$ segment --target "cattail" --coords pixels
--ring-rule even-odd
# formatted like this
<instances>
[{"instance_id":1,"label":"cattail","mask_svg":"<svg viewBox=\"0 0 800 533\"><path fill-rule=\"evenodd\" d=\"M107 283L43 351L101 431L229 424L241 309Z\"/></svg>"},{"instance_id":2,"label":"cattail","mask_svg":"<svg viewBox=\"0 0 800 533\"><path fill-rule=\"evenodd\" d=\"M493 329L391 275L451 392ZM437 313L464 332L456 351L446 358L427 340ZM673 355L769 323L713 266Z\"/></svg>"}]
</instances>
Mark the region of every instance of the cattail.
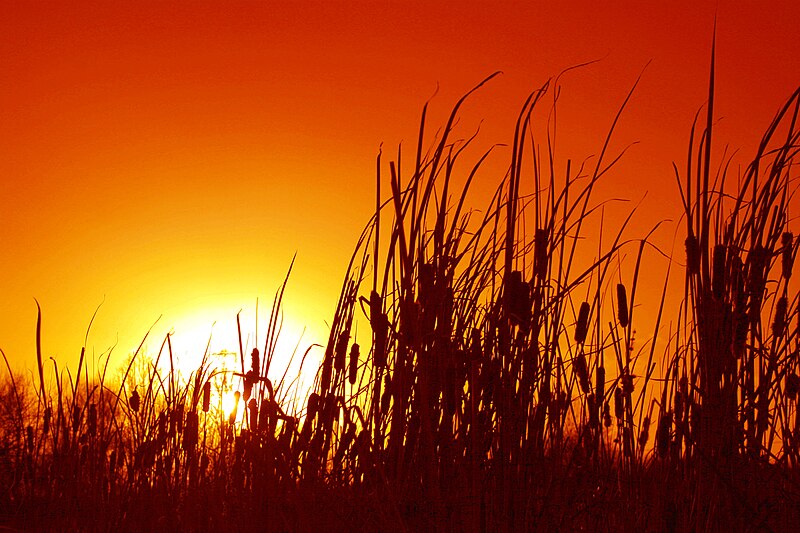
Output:
<instances>
[{"instance_id":1,"label":"cattail","mask_svg":"<svg viewBox=\"0 0 800 533\"><path fill-rule=\"evenodd\" d=\"M390 405L391 395L391 389L392 385L390 377L388 370L384 379L384 391L381 396L380 409L382 413L387 413L389 409Z\"/></svg>"},{"instance_id":2,"label":"cattail","mask_svg":"<svg viewBox=\"0 0 800 533\"><path fill-rule=\"evenodd\" d=\"M508 314L513 324L521 326L527 325L530 320L531 312L531 301L529 285L522 280L522 272L518 271L512 271L506 283L506 292L505 297Z\"/></svg>"},{"instance_id":3,"label":"cattail","mask_svg":"<svg viewBox=\"0 0 800 533\"><path fill-rule=\"evenodd\" d=\"M198 441L198 430L199 426L198 421L198 416L195 411L191 411L187 414L183 437L182 446L184 451L193 451Z\"/></svg>"},{"instance_id":4,"label":"cattail","mask_svg":"<svg viewBox=\"0 0 800 533\"><path fill-rule=\"evenodd\" d=\"M582 391L587 394L591 392L591 388L587 364L585 355L582 350L573 360L574 369L579 381Z\"/></svg>"},{"instance_id":5,"label":"cattail","mask_svg":"<svg viewBox=\"0 0 800 533\"><path fill-rule=\"evenodd\" d=\"M588 332L588 321L590 309L590 306L588 302L583 302L580 307L577 323L574 336L575 341L580 344L584 343Z\"/></svg>"},{"instance_id":6,"label":"cattail","mask_svg":"<svg viewBox=\"0 0 800 533\"><path fill-rule=\"evenodd\" d=\"M774 321L772 325L772 333L774 337L780 337L784 335L787 324L787 316L788 302L787 297L784 296L779 298L776 305L776 309Z\"/></svg>"},{"instance_id":7,"label":"cattail","mask_svg":"<svg viewBox=\"0 0 800 533\"><path fill-rule=\"evenodd\" d=\"M95 403L91 403L89 406L88 414L87 418L88 434L92 436L96 435L97 421L97 409Z\"/></svg>"},{"instance_id":8,"label":"cattail","mask_svg":"<svg viewBox=\"0 0 800 533\"><path fill-rule=\"evenodd\" d=\"M656 434L656 452L663 458L668 454L671 435L672 421L672 411L667 411L662 413L659 419L659 423Z\"/></svg>"},{"instance_id":9,"label":"cattail","mask_svg":"<svg viewBox=\"0 0 800 533\"><path fill-rule=\"evenodd\" d=\"M242 394L238 391L234 391L234 405L232 411L229 416L229 423L232 424L234 423L237 415L239 402Z\"/></svg>"},{"instance_id":10,"label":"cattail","mask_svg":"<svg viewBox=\"0 0 800 533\"><path fill-rule=\"evenodd\" d=\"M73 422L72 427L73 433L77 433L82 417L82 412L79 406L73 406Z\"/></svg>"},{"instance_id":11,"label":"cattail","mask_svg":"<svg viewBox=\"0 0 800 533\"><path fill-rule=\"evenodd\" d=\"M623 373L620 377L620 381L622 392L625 397L630 397L634 390L633 380L635 376L627 373Z\"/></svg>"},{"instance_id":12,"label":"cattail","mask_svg":"<svg viewBox=\"0 0 800 533\"><path fill-rule=\"evenodd\" d=\"M614 395L615 418L621 422L624 417L624 409L623 392L621 388L616 388Z\"/></svg>"},{"instance_id":13,"label":"cattail","mask_svg":"<svg viewBox=\"0 0 800 533\"><path fill-rule=\"evenodd\" d=\"M253 384L254 386L256 376L252 369L245 374L244 380L244 392L243 396L245 403L249 400L252 392Z\"/></svg>"},{"instance_id":14,"label":"cattail","mask_svg":"<svg viewBox=\"0 0 800 533\"><path fill-rule=\"evenodd\" d=\"M541 283L543 283L547 274L547 266L548 252L547 247L548 235L546 229L540 228L535 230L534 245L534 273L537 280Z\"/></svg>"},{"instance_id":15,"label":"cattail","mask_svg":"<svg viewBox=\"0 0 800 533\"><path fill-rule=\"evenodd\" d=\"M206 381L203 387L202 408L203 412L206 413L209 411L210 405L210 401L211 385L210 381Z\"/></svg>"},{"instance_id":16,"label":"cattail","mask_svg":"<svg viewBox=\"0 0 800 533\"><path fill-rule=\"evenodd\" d=\"M360 353L360 348L357 343L353 343L350 350L349 359L349 369L348 376L350 385L354 385L356 381L357 373L358 361Z\"/></svg>"},{"instance_id":17,"label":"cattail","mask_svg":"<svg viewBox=\"0 0 800 533\"><path fill-rule=\"evenodd\" d=\"M800 393L800 375L793 373L787 376L786 381L786 386L785 390L787 397L791 400L795 400L797 397L799 391Z\"/></svg>"},{"instance_id":18,"label":"cattail","mask_svg":"<svg viewBox=\"0 0 800 533\"><path fill-rule=\"evenodd\" d=\"M790 232L784 232L782 235L782 276L788 281L791 277L793 265L793 234Z\"/></svg>"},{"instance_id":19,"label":"cattail","mask_svg":"<svg viewBox=\"0 0 800 533\"><path fill-rule=\"evenodd\" d=\"M34 443L34 433L32 425L28 425L26 429L26 445L29 453L33 451Z\"/></svg>"},{"instance_id":20,"label":"cattail","mask_svg":"<svg viewBox=\"0 0 800 533\"><path fill-rule=\"evenodd\" d=\"M713 253L713 265L712 288L713 295L717 300L721 300L723 298L725 291L725 279L726 255L726 247L722 244L718 244L714 246Z\"/></svg>"},{"instance_id":21,"label":"cattail","mask_svg":"<svg viewBox=\"0 0 800 533\"><path fill-rule=\"evenodd\" d=\"M627 329L629 322L629 314L627 296L625 286L621 283L617 285L617 315L620 326Z\"/></svg>"},{"instance_id":22,"label":"cattail","mask_svg":"<svg viewBox=\"0 0 800 533\"><path fill-rule=\"evenodd\" d=\"M603 366L598 366L596 370L596 388L595 386L596 395L599 401L603 401L605 394L605 370Z\"/></svg>"},{"instance_id":23,"label":"cattail","mask_svg":"<svg viewBox=\"0 0 800 533\"><path fill-rule=\"evenodd\" d=\"M254 376L256 377L260 376L260 356L258 348L253 348L251 355L251 368Z\"/></svg>"},{"instance_id":24,"label":"cattail","mask_svg":"<svg viewBox=\"0 0 800 533\"><path fill-rule=\"evenodd\" d=\"M344 371L346 364L347 347L349 339L349 334L343 333L338 336L335 349L334 368L339 371Z\"/></svg>"},{"instance_id":25,"label":"cattail","mask_svg":"<svg viewBox=\"0 0 800 533\"><path fill-rule=\"evenodd\" d=\"M138 391L135 389L130 396L129 401L129 406L133 412L138 412L140 405L140 397Z\"/></svg>"},{"instance_id":26,"label":"cattail","mask_svg":"<svg viewBox=\"0 0 800 533\"><path fill-rule=\"evenodd\" d=\"M610 414L610 409L609 402L605 402L604 404L603 413L603 417L604 427L609 429L612 424L612 418Z\"/></svg>"},{"instance_id":27,"label":"cattail","mask_svg":"<svg viewBox=\"0 0 800 533\"><path fill-rule=\"evenodd\" d=\"M109 477L113 480L115 477L115 473L117 465L117 450L112 450L110 454L109 461Z\"/></svg>"},{"instance_id":28,"label":"cattail","mask_svg":"<svg viewBox=\"0 0 800 533\"><path fill-rule=\"evenodd\" d=\"M650 417L646 415L643 420L643 424L640 433L638 441L639 446L643 449L646 445L649 439L649 433Z\"/></svg>"},{"instance_id":29,"label":"cattail","mask_svg":"<svg viewBox=\"0 0 800 533\"><path fill-rule=\"evenodd\" d=\"M250 399L247 405L250 413L250 426L251 430L255 431L258 426L258 406L257 402L254 398Z\"/></svg>"},{"instance_id":30,"label":"cattail","mask_svg":"<svg viewBox=\"0 0 800 533\"><path fill-rule=\"evenodd\" d=\"M687 262L687 269L690 275L699 273L700 265L700 251L699 244L696 237L693 235L689 235L685 242Z\"/></svg>"},{"instance_id":31,"label":"cattail","mask_svg":"<svg viewBox=\"0 0 800 533\"><path fill-rule=\"evenodd\" d=\"M46 434L49 432L50 424L52 416L52 410L49 406L45 408L43 418L43 433Z\"/></svg>"},{"instance_id":32,"label":"cattail","mask_svg":"<svg viewBox=\"0 0 800 533\"><path fill-rule=\"evenodd\" d=\"M373 290L370 296L370 324L373 331L374 338L373 355L374 365L379 368L386 366L386 348L388 332L388 319L386 315L383 311L383 305L381 297L377 292Z\"/></svg>"}]
</instances>

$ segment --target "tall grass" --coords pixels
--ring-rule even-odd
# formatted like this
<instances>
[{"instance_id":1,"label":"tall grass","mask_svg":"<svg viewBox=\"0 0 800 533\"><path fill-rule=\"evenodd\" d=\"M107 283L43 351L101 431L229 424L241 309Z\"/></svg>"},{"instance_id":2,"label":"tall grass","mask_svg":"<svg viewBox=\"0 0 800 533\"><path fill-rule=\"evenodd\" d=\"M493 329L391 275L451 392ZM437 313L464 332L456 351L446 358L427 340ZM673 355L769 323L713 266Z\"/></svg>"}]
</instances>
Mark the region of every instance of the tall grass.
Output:
<instances>
[{"instance_id":1,"label":"tall grass","mask_svg":"<svg viewBox=\"0 0 800 533\"><path fill-rule=\"evenodd\" d=\"M240 341L238 370L219 369L208 351L187 381L177 380L169 335L152 362L135 353L118 381L107 378L108 356L98 376L89 376L82 352L76 374L44 361L40 350L41 312L37 323L37 375L29 382L9 372L3 414L2 512L10 524L47 529L276 530L452 531L595 530L789 530L798 517L800 303L791 278L799 243L792 233L790 211L795 202L800 88L778 112L750 164L734 177L729 154L713 151L714 64L704 120L692 126L685 170L675 167L685 232L685 257L671 257L652 325L648 343L633 338L641 294L639 276L656 232L630 237L631 210L618 228L608 230L604 214L615 199L597 198L594 191L624 153L610 154L610 139L636 84L623 100L598 154L580 163L558 159L555 121L560 77L549 81L527 96L516 123L507 168L484 210L469 208L470 187L494 152L491 148L465 164L476 137L459 138L458 115L472 93L492 81L493 74L458 101L443 127L430 136L424 107L416 147L408 163L401 148L388 164L378 154L375 212L359 238L346 272L311 395L300 397L295 379L272 368L286 280L275 296L264 349L246 356ZM673 269L685 273L682 303L673 311L666 301ZM236 387L235 411L224 412L211 387ZM368 324L370 341L355 342L357 323ZM170 358L170 371L161 371L160 358Z\"/></svg>"}]
</instances>

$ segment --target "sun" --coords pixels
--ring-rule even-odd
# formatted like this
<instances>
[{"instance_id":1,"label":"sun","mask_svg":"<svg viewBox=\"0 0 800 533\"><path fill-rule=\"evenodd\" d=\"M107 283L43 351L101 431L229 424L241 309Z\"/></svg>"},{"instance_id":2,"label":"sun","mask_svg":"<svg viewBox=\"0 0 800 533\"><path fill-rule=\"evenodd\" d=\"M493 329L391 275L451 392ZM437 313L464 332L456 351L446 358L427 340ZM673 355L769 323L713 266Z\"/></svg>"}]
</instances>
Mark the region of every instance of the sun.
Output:
<instances>
[{"instance_id":1,"label":"sun","mask_svg":"<svg viewBox=\"0 0 800 533\"><path fill-rule=\"evenodd\" d=\"M260 370L270 381L277 394L303 401L314 378L314 372L318 366L321 348L311 349L312 340L298 320L284 314L274 335L269 335L268 317L260 316L256 325L255 312L245 310L234 312L223 309L206 309L187 313L173 322L169 332L169 340L159 359L159 369L166 374L172 368L182 383L194 380L199 369L204 365L204 377L212 379L212 393L211 404L214 408L223 410L228 417L235 405L234 392L243 390L242 374L251 369L253 348L258 348ZM239 417L243 410L243 401L238 404ZM171 364L169 353L170 345L172 353Z\"/></svg>"}]
</instances>

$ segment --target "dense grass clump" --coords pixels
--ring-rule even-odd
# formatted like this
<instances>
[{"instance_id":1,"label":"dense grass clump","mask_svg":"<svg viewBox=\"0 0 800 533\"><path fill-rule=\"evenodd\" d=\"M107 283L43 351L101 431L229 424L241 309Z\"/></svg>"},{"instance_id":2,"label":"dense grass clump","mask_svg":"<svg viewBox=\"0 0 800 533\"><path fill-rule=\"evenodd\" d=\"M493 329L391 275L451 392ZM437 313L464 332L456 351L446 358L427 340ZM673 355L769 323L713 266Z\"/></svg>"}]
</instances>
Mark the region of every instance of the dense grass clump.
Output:
<instances>
[{"instance_id":1,"label":"dense grass clump","mask_svg":"<svg viewBox=\"0 0 800 533\"><path fill-rule=\"evenodd\" d=\"M579 164L555 158L557 78L530 93L517 120L507 170L485 210L469 209L466 196L491 149L465 167L462 161L474 138L455 139L455 125L466 94L431 140L423 111L416 151L408 164L400 152L387 166L378 155L375 212L358 241L344 279L324 355L310 395L302 397L292 376L270 380L284 286L275 297L265 349L239 353L240 369L219 369L210 353L186 382L158 363L173 352L169 335L154 361L147 363L137 351L119 381L88 375L82 356L76 374L37 358L38 372L31 384L12 374L3 389L0 512L10 526L54 530L475 531L619 531L791 530L800 519L800 412L800 304L792 276L798 248L789 208L795 202L800 88L780 109L745 171L732 177L727 155L713 163L713 74L704 118L693 125L685 168L674 167L683 208L680 228L686 256L672 257L654 322L650 342L634 342L640 270L654 233L631 239L625 230L633 212L613 232L604 227L605 199L595 199L595 188L620 158L606 153L627 96L598 155ZM664 303L676 269L683 278L683 299L674 311ZM227 413L214 401L225 388L236 390L236 408ZM358 319L368 326L369 342L355 342ZM628 279L620 266L625 255L634 264Z\"/></svg>"}]
</instances>

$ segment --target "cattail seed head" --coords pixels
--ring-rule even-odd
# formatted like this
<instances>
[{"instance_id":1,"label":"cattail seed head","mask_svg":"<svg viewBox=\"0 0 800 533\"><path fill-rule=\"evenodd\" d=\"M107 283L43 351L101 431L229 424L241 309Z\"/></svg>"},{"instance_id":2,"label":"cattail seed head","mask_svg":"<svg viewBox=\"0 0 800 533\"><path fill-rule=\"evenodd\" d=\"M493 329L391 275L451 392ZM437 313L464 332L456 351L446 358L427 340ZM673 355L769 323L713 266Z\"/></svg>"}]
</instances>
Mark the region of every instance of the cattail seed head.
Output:
<instances>
[{"instance_id":1,"label":"cattail seed head","mask_svg":"<svg viewBox=\"0 0 800 533\"><path fill-rule=\"evenodd\" d=\"M642 427L639 437L638 442L639 446L643 449L646 446L649 439L649 435L650 417L646 415L643 420Z\"/></svg>"},{"instance_id":2,"label":"cattail seed head","mask_svg":"<svg viewBox=\"0 0 800 533\"><path fill-rule=\"evenodd\" d=\"M584 343L588 332L588 321L590 309L588 302L583 302L580 307L577 323L574 336L575 341L580 344Z\"/></svg>"},{"instance_id":3,"label":"cattail seed head","mask_svg":"<svg viewBox=\"0 0 800 533\"><path fill-rule=\"evenodd\" d=\"M662 413L660 417L656 435L656 451L661 457L665 457L668 453L671 436L672 420L672 411L667 411Z\"/></svg>"},{"instance_id":4,"label":"cattail seed head","mask_svg":"<svg viewBox=\"0 0 800 533\"><path fill-rule=\"evenodd\" d=\"M619 387L615 389L614 397L615 417L618 421L622 421L624 417L624 408L623 391Z\"/></svg>"},{"instance_id":5,"label":"cattail seed head","mask_svg":"<svg viewBox=\"0 0 800 533\"><path fill-rule=\"evenodd\" d=\"M45 408L43 416L43 433L46 434L49 432L52 415L52 410L49 406Z\"/></svg>"},{"instance_id":6,"label":"cattail seed head","mask_svg":"<svg viewBox=\"0 0 800 533\"><path fill-rule=\"evenodd\" d=\"M781 239L782 243L781 255L782 261L782 276L788 281L791 277L793 265L793 234L790 232L784 232Z\"/></svg>"},{"instance_id":7,"label":"cattail seed head","mask_svg":"<svg viewBox=\"0 0 800 533\"><path fill-rule=\"evenodd\" d=\"M96 435L97 423L97 409L95 403L90 403L89 407L87 419L87 427L88 434L92 436Z\"/></svg>"},{"instance_id":8,"label":"cattail seed head","mask_svg":"<svg viewBox=\"0 0 800 533\"><path fill-rule=\"evenodd\" d=\"M254 376L260 376L260 356L258 348L253 348L251 355L251 368Z\"/></svg>"},{"instance_id":9,"label":"cattail seed head","mask_svg":"<svg viewBox=\"0 0 800 533\"><path fill-rule=\"evenodd\" d=\"M140 397L138 392L135 388L130 396L129 401L129 406L133 412L138 412L140 405Z\"/></svg>"},{"instance_id":10,"label":"cattail seed head","mask_svg":"<svg viewBox=\"0 0 800 533\"><path fill-rule=\"evenodd\" d=\"M255 399L250 399L248 403L248 409L250 413L250 426L251 430L255 431L258 426L258 405Z\"/></svg>"},{"instance_id":11,"label":"cattail seed head","mask_svg":"<svg viewBox=\"0 0 800 533\"><path fill-rule=\"evenodd\" d=\"M620 326L627 329L629 322L629 314L627 296L625 286L621 283L617 285L617 316Z\"/></svg>"},{"instance_id":12,"label":"cattail seed head","mask_svg":"<svg viewBox=\"0 0 800 533\"><path fill-rule=\"evenodd\" d=\"M693 234L687 237L685 242L687 262L687 269L690 274L695 274L699 273L700 265L700 250L698 240Z\"/></svg>"},{"instance_id":13,"label":"cattail seed head","mask_svg":"<svg viewBox=\"0 0 800 533\"><path fill-rule=\"evenodd\" d=\"M203 412L206 413L209 411L210 405L210 401L211 385L210 381L206 381L203 387L202 408Z\"/></svg>"},{"instance_id":14,"label":"cattail seed head","mask_svg":"<svg viewBox=\"0 0 800 533\"><path fill-rule=\"evenodd\" d=\"M800 391L800 375L793 373L787 376L786 381L786 385L785 390L787 397L791 400L796 400Z\"/></svg>"},{"instance_id":15,"label":"cattail seed head","mask_svg":"<svg viewBox=\"0 0 800 533\"><path fill-rule=\"evenodd\" d=\"M335 349L334 368L339 371L344 371L346 363L347 347L349 339L349 335L345 333L341 333L338 337Z\"/></svg>"},{"instance_id":16,"label":"cattail seed head","mask_svg":"<svg viewBox=\"0 0 800 533\"><path fill-rule=\"evenodd\" d=\"M28 425L26 429L26 446L29 453L33 451L34 445L34 433L32 425Z\"/></svg>"},{"instance_id":17,"label":"cattail seed head","mask_svg":"<svg viewBox=\"0 0 800 533\"><path fill-rule=\"evenodd\" d=\"M787 318L788 302L787 297L784 296L778 299L776 306L775 316L772 327L772 333L774 337L782 337L786 331L787 323Z\"/></svg>"},{"instance_id":18,"label":"cattail seed head","mask_svg":"<svg viewBox=\"0 0 800 533\"><path fill-rule=\"evenodd\" d=\"M545 280L547 273L548 252L547 248L548 240L548 234L546 230L542 228L538 228L535 232L534 243L534 273L537 280L541 283Z\"/></svg>"},{"instance_id":19,"label":"cattail seed head","mask_svg":"<svg viewBox=\"0 0 800 533\"><path fill-rule=\"evenodd\" d=\"M198 430L199 426L198 421L198 414L194 411L190 411L187 415L184 429L182 445L184 451L188 451L193 450L197 443L198 437Z\"/></svg>"},{"instance_id":20,"label":"cattail seed head","mask_svg":"<svg viewBox=\"0 0 800 533\"><path fill-rule=\"evenodd\" d=\"M351 385L355 385L357 374L358 362L360 353L360 349L359 344L353 342L349 355L348 381Z\"/></svg>"},{"instance_id":21,"label":"cattail seed head","mask_svg":"<svg viewBox=\"0 0 800 533\"><path fill-rule=\"evenodd\" d=\"M596 370L596 385L595 389L596 395L599 401L603 401L605 394L605 370L603 366L598 366Z\"/></svg>"}]
</instances>

